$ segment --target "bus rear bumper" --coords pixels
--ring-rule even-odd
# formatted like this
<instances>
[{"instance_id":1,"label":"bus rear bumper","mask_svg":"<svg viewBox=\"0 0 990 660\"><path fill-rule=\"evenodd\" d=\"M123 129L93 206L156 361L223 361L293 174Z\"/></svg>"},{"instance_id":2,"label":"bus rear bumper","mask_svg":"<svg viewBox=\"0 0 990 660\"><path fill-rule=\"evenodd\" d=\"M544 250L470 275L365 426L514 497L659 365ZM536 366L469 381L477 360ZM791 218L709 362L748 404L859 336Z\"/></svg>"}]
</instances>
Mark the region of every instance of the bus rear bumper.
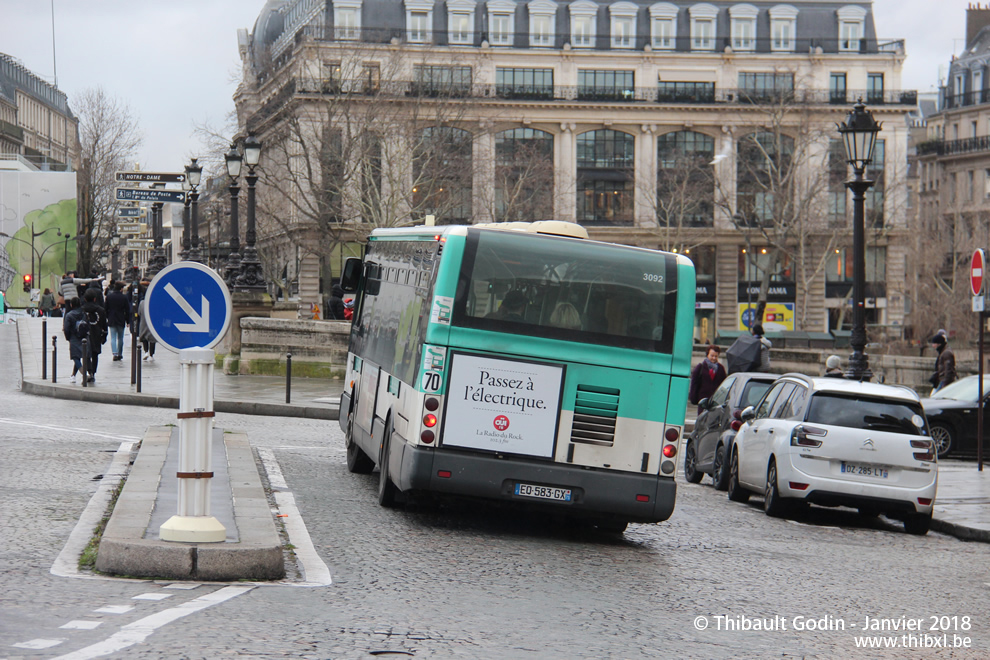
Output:
<instances>
[{"instance_id":1,"label":"bus rear bumper","mask_svg":"<svg viewBox=\"0 0 990 660\"><path fill-rule=\"evenodd\" d=\"M492 455L427 448L399 442L395 449L401 448L400 469L392 474L400 491L417 490L524 503L580 516L618 518L632 522L651 523L667 520L673 511L676 492L674 479L655 475L591 469L556 463L545 463L515 458L498 458ZM515 495L516 483L523 483L571 490L571 502L562 502Z\"/></svg>"}]
</instances>

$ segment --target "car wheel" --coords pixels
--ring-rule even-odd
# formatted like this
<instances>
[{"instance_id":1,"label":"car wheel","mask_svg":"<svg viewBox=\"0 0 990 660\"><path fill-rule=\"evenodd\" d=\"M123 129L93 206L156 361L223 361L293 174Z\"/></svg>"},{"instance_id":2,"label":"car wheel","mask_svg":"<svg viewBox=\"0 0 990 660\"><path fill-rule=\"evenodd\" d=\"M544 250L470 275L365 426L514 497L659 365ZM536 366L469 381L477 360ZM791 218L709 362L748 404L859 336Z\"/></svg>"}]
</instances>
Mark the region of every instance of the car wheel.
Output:
<instances>
[{"instance_id":1,"label":"car wheel","mask_svg":"<svg viewBox=\"0 0 990 660\"><path fill-rule=\"evenodd\" d=\"M696 463L697 465L696 449L693 441L689 440L686 445L684 464L685 477L688 482L695 484L700 483L703 477L703 473L697 470Z\"/></svg>"},{"instance_id":2,"label":"car wheel","mask_svg":"<svg viewBox=\"0 0 990 660\"><path fill-rule=\"evenodd\" d=\"M954 438L952 430L945 424L937 423L931 425L930 429L931 433L931 437L935 444L938 458L942 458L946 456L953 447Z\"/></svg>"},{"instance_id":3,"label":"car wheel","mask_svg":"<svg viewBox=\"0 0 990 660\"><path fill-rule=\"evenodd\" d=\"M726 457L726 449L725 445L720 444L716 450L713 465L713 472L712 472L714 488L719 491L724 491L728 489L729 473Z\"/></svg>"},{"instance_id":4,"label":"car wheel","mask_svg":"<svg viewBox=\"0 0 990 660\"><path fill-rule=\"evenodd\" d=\"M380 505L387 508L392 508L396 506L397 500L398 490L392 481L389 473L388 462L392 432L392 427L391 418L386 425L379 462L379 471L378 500Z\"/></svg>"},{"instance_id":5,"label":"car wheel","mask_svg":"<svg viewBox=\"0 0 990 660\"><path fill-rule=\"evenodd\" d=\"M764 510L767 515L773 517L782 517L786 515L788 511L787 503L779 493L777 481L777 471L775 460L771 459L770 463L768 468L764 502Z\"/></svg>"},{"instance_id":6,"label":"car wheel","mask_svg":"<svg viewBox=\"0 0 990 660\"><path fill-rule=\"evenodd\" d=\"M743 488L739 482L738 469L738 456L737 452L733 452L730 464L730 471L727 490L729 500L736 502L747 502L750 496L750 492Z\"/></svg>"},{"instance_id":7,"label":"car wheel","mask_svg":"<svg viewBox=\"0 0 990 660\"><path fill-rule=\"evenodd\" d=\"M903 524L906 533L914 535L926 535L929 531L932 519L932 513L926 514L910 514L904 518Z\"/></svg>"},{"instance_id":8,"label":"car wheel","mask_svg":"<svg viewBox=\"0 0 990 660\"><path fill-rule=\"evenodd\" d=\"M374 468L374 461L354 442L353 435L353 412L348 412L347 425L347 429L345 433L346 463L349 472L359 474L370 474Z\"/></svg>"}]
</instances>

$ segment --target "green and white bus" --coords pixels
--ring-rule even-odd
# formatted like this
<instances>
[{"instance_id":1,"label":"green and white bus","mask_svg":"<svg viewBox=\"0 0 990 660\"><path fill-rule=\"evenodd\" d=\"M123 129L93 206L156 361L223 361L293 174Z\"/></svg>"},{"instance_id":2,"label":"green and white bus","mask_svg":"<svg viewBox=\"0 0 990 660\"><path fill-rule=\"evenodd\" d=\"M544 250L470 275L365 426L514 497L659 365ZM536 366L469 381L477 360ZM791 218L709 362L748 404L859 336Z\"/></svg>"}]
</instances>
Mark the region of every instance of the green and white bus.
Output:
<instances>
[{"instance_id":1,"label":"green and white bus","mask_svg":"<svg viewBox=\"0 0 990 660\"><path fill-rule=\"evenodd\" d=\"M629 522L659 522L671 516L675 499L675 463L685 419L695 307L695 270L685 256L588 240L586 230L572 223L544 222L465 226L430 226L373 230L363 258L347 260L342 281L345 291L356 291L345 388L340 404L340 424L345 433L349 471L368 474L379 466L378 500L391 507L407 493L428 492L520 502L587 519L604 529L622 531Z\"/></svg>"}]
</instances>

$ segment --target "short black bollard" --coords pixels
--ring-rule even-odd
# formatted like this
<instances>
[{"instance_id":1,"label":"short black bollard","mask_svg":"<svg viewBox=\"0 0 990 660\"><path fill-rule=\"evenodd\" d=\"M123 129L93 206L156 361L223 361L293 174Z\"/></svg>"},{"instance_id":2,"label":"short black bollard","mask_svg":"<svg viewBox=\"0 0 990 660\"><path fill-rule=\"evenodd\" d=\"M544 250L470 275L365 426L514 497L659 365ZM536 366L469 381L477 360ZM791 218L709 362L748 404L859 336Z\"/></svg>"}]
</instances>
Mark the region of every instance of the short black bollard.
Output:
<instances>
[{"instance_id":1,"label":"short black bollard","mask_svg":"<svg viewBox=\"0 0 990 660\"><path fill-rule=\"evenodd\" d=\"M47 328L47 317L43 317L42 322L42 378L43 380L47 379L47 354L46 350Z\"/></svg>"},{"instance_id":2,"label":"short black bollard","mask_svg":"<svg viewBox=\"0 0 990 660\"><path fill-rule=\"evenodd\" d=\"M52 335L52 340L52 382L54 385L57 381L56 369L57 361L57 336Z\"/></svg>"},{"instance_id":3,"label":"short black bollard","mask_svg":"<svg viewBox=\"0 0 990 660\"><path fill-rule=\"evenodd\" d=\"M136 390L137 394L142 392L142 372L143 364L141 356L141 349L139 348L137 352L137 356L134 361L134 368Z\"/></svg>"},{"instance_id":4,"label":"short black bollard","mask_svg":"<svg viewBox=\"0 0 990 660\"><path fill-rule=\"evenodd\" d=\"M291 395L291 362L292 356L291 352L287 352L286 357L286 398L285 400L287 404L290 403Z\"/></svg>"},{"instance_id":5,"label":"short black bollard","mask_svg":"<svg viewBox=\"0 0 990 660\"><path fill-rule=\"evenodd\" d=\"M89 344L88 339L84 338L82 340L82 387L87 387L89 368Z\"/></svg>"}]
</instances>

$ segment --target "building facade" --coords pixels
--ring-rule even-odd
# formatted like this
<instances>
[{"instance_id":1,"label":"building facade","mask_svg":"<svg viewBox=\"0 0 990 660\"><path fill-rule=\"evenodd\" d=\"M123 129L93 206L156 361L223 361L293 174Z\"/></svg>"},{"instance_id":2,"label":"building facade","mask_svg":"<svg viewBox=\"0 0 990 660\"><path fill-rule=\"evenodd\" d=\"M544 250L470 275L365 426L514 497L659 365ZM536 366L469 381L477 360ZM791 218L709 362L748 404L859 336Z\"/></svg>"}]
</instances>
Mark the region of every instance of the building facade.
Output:
<instances>
[{"instance_id":1,"label":"building facade","mask_svg":"<svg viewBox=\"0 0 990 660\"><path fill-rule=\"evenodd\" d=\"M241 135L254 134L263 141L259 245L273 270L298 281L299 297L319 296L337 271L345 246L376 226L419 222L429 214L446 223L552 218L579 222L597 239L688 253L698 268L696 339L712 341L718 331L745 329L762 290L767 295L767 329L821 331L848 326L852 282L851 199L843 184L849 176L836 126L860 97L884 124L870 176L877 182L868 196L867 287L868 322L900 337L905 311L905 268L911 242L906 221L907 114L916 104L916 93L899 89L904 42L878 39L870 3L794 0L790 2L632 2L475 0L271 0L250 32L239 35L244 74L235 98Z\"/></svg>"}]
</instances>

